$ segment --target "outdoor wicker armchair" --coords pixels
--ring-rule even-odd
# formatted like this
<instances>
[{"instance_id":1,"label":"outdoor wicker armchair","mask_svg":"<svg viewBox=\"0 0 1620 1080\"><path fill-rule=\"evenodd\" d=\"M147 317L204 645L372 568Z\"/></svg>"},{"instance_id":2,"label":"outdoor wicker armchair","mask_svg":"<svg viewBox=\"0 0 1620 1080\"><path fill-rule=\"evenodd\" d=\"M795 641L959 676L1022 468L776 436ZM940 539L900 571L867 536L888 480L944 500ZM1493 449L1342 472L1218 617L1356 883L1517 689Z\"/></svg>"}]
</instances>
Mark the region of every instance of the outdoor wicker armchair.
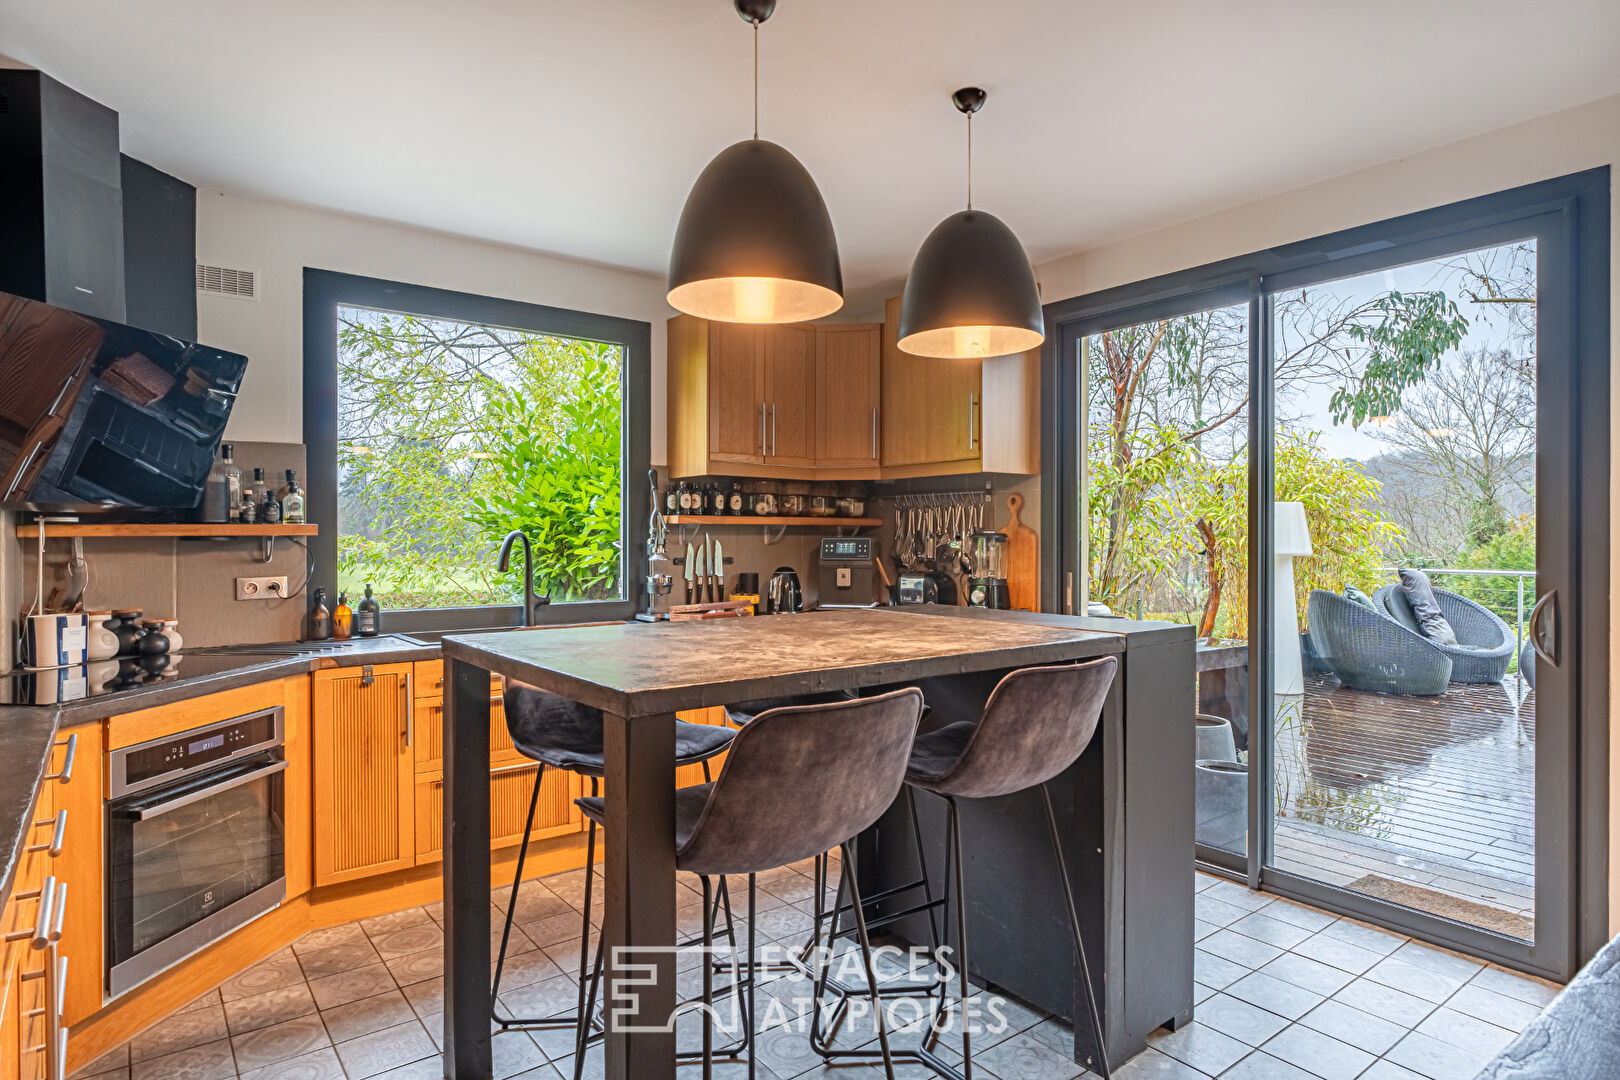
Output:
<instances>
[{"instance_id":1,"label":"outdoor wicker armchair","mask_svg":"<svg viewBox=\"0 0 1620 1080\"><path fill-rule=\"evenodd\" d=\"M1502 619L1485 607L1454 592L1437 588L1433 590L1438 605L1455 632L1458 642L1456 646L1435 643L1453 660L1452 681L1464 683L1497 683L1503 679L1515 650L1514 635ZM1375 605L1412 632L1418 633L1418 623L1400 586L1392 584L1379 589L1374 594Z\"/></svg>"},{"instance_id":2,"label":"outdoor wicker armchair","mask_svg":"<svg viewBox=\"0 0 1620 1080\"><path fill-rule=\"evenodd\" d=\"M1387 616L1329 591L1313 590L1308 599L1308 624L1312 644L1319 658L1328 665L1342 684L1353 689L1404 695L1444 695L1453 672L1453 661L1440 647Z\"/></svg>"}]
</instances>

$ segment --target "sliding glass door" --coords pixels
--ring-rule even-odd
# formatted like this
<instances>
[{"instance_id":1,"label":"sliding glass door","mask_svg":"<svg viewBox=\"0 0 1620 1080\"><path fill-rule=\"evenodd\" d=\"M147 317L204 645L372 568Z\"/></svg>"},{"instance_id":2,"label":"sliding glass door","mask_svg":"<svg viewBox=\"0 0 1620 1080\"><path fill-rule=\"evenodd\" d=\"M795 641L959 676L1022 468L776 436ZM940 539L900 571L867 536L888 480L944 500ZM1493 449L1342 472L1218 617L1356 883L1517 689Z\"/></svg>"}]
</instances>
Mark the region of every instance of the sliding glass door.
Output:
<instances>
[{"instance_id":1,"label":"sliding glass door","mask_svg":"<svg viewBox=\"0 0 1620 1080\"><path fill-rule=\"evenodd\" d=\"M1566 178L1050 306L1047 386L1057 402L1047 448L1061 469L1051 480L1051 606L1074 612L1183 622L1196 628L1199 713L1188 779L1196 788L1198 858L1261 887L1541 974L1565 978L1604 938L1605 753L1608 446L1605 173ZM1583 498L1606 512L1582 514Z\"/></svg>"}]
</instances>

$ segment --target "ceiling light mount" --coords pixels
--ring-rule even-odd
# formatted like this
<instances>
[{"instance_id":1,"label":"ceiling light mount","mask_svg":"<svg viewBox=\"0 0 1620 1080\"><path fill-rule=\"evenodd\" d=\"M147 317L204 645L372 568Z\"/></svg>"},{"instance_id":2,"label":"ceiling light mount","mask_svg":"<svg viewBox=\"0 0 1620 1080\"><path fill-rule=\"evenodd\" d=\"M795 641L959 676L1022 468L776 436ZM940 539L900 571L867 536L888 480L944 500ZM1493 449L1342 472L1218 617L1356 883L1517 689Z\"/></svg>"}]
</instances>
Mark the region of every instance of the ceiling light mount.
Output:
<instances>
[{"instance_id":1,"label":"ceiling light mount","mask_svg":"<svg viewBox=\"0 0 1620 1080\"><path fill-rule=\"evenodd\" d=\"M734 0L734 7L739 16L745 21L756 26L768 20L774 12L777 0Z\"/></svg>"},{"instance_id":2,"label":"ceiling light mount","mask_svg":"<svg viewBox=\"0 0 1620 1080\"><path fill-rule=\"evenodd\" d=\"M952 102L959 111L971 118L972 114L977 113L984 105L988 94L984 89L976 87L964 87L954 92L952 96Z\"/></svg>"}]
</instances>

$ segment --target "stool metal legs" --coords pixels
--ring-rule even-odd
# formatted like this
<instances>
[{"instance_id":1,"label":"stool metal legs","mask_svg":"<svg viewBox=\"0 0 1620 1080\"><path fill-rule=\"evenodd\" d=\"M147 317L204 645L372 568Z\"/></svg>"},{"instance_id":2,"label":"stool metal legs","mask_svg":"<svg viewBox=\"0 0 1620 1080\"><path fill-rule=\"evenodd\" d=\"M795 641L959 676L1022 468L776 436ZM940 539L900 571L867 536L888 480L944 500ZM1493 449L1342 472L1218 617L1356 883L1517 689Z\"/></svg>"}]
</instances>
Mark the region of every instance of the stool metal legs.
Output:
<instances>
[{"instance_id":1,"label":"stool metal legs","mask_svg":"<svg viewBox=\"0 0 1620 1080\"><path fill-rule=\"evenodd\" d=\"M1062 886L1069 925L1080 968L1079 977L1082 983L1098 1059L1095 1063L1089 1057L1085 1063L1090 1068L1100 1073L1104 1080L1111 1080L1111 1070L1107 1059L1106 1042L1100 1019L1100 1011L1096 997L1082 936L1077 910L1062 848L1062 843L1048 784L1042 783L1040 789L1056 863Z\"/></svg>"}]
</instances>

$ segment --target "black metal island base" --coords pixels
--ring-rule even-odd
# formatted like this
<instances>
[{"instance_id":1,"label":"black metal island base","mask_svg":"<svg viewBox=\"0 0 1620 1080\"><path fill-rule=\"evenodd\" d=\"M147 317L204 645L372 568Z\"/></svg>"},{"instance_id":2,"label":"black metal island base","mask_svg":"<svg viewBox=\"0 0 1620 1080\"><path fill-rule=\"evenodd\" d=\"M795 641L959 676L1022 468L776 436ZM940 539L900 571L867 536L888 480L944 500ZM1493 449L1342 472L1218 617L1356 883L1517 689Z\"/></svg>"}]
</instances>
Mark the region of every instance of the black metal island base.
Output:
<instances>
[{"instance_id":1,"label":"black metal island base","mask_svg":"<svg viewBox=\"0 0 1620 1080\"><path fill-rule=\"evenodd\" d=\"M608 945L606 1075L611 1080L658 1080L675 1077L675 1037L662 1029L676 1004L674 955L664 950L676 940L674 722L677 711L818 692L920 686L932 710L924 726L975 717L1002 674L1023 667L1118 655L1121 666L1090 748L1052 787L1111 1062L1117 1065L1140 1051L1153 1028L1184 1023L1192 1015L1194 638L1190 626L931 607L829 611L783 617L655 624L635 623L446 637L445 808L445 1076L451 1080L487 1080L490 1075L489 673L501 674L603 709L605 725L605 907L602 930ZM1076 968L1044 817L1029 791L963 809L972 975L1065 1018L1078 1016ZM910 823L895 810L858 844L861 878L876 890L915 871ZM922 813L931 873L945 870L936 814ZM615 1010L618 954L639 963L622 978L637 991ZM1077 1022L1076 1060L1090 1056L1092 1039ZM915 937L915 921L895 926Z\"/></svg>"}]
</instances>

